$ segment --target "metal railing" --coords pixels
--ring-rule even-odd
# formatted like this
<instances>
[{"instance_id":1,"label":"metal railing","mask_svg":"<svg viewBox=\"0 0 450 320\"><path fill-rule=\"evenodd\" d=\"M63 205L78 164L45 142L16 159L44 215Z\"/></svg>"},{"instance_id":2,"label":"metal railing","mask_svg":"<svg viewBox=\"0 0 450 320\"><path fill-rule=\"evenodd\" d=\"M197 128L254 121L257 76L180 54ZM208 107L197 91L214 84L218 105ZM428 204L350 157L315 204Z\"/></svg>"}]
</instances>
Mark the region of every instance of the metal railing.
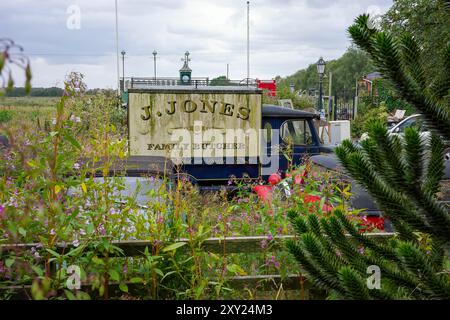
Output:
<instances>
[{"instance_id":1,"label":"metal railing","mask_svg":"<svg viewBox=\"0 0 450 320\"><path fill-rule=\"evenodd\" d=\"M268 291L279 290L281 286L285 290L301 290L304 294L304 298L325 298L324 291L316 288L305 277L300 274L290 274L283 277L277 274L270 275L252 275L228 277L226 281L230 287L237 289L247 288L251 288L263 291ZM238 254L264 253L282 249L286 240L297 239L295 235L284 235L274 237L270 242L270 248L261 248L262 241L267 241L267 237L263 236L232 237L224 238L209 238L203 241L200 247L202 251L214 253L219 255ZM156 244L151 241L130 240L126 241L112 241L112 245L121 249L121 253L113 252L108 254L109 257L137 257L144 256L147 248L149 252L155 252L156 246L160 248L169 244ZM0 255L25 251L30 251L38 245L34 243L27 244L6 244L0 245ZM31 289L31 285L17 285L15 286L0 287L0 291L10 290L13 291L15 297L28 297ZM76 248L70 244L59 243L53 249L60 254L68 253L72 249ZM383 239L388 239L394 236L394 233L374 233L366 235L372 238ZM119 291L119 283L110 282L108 290L112 293ZM137 290L142 289L142 285L126 282L130 290ZM89 290L90 284L84 284L81 288ZM189 242L189 239L179 239L175 242ZM187 250L188 246L184 246L177 250Z\"/></svg>"},{"instance_id":2,"label":"metal railing","mask_svg":"<svg viewBox=\"0 0 450 320\"><path fill-rule=\"evenodd\" d=\"M181 81L179 78L169 77L160 77L156 78L152 77L133 77L129 78L125 78L125 89L142 89L149 88L157 86L171 86L191 86L195 87L206 86L237 86L258 87L254 79L233 80L225 79L210 79L206 77L193 77L190 81L186 82ZM123 83L123 80L120 81Z\"/></svg>"}]
</instances>

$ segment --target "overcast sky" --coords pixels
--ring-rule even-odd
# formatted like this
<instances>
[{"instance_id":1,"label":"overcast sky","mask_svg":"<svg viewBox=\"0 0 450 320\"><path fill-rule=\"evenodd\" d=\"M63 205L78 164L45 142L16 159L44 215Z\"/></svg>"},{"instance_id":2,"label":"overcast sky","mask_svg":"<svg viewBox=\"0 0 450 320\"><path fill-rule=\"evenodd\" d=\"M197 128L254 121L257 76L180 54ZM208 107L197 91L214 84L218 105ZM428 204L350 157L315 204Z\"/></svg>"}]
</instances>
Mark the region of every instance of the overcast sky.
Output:
<instances>
[{"instance_id":1,"label":"overcast sky","mask_svg":"<svg viewBox=\"0 0 450 320\"><path fill-rule=\"evenodd\" d=\"M194 77L214 77L226 74L226 64L230 64L230 79L242 79L246 77L246 0L118 0L119 22L119 50L126 50L125 67L125 76L153 76L153 50L157 50L157 76L177 76L182 64L181 59L186 49L191 52L191 66ZM24 47L25 53L30 57L33 74L33 86L61 86L66 74L72 71L82 72L89 87L115 88L117 84L114 0L44 0L40 1L24 0L2 1L0 3L0 37L7 37ZM339 58L350 44L346 30L358 14L377 11L384 12L392 5L392 0L253 0L250 4L250 39L251 43L250 74L251 78L270 79L277 75L286 76L316 61L322 56L327 60ZM21 81L20 76L16 76L17 81ZM77 9L80 13L78 20Z\"/></svg>"}]
</instances>

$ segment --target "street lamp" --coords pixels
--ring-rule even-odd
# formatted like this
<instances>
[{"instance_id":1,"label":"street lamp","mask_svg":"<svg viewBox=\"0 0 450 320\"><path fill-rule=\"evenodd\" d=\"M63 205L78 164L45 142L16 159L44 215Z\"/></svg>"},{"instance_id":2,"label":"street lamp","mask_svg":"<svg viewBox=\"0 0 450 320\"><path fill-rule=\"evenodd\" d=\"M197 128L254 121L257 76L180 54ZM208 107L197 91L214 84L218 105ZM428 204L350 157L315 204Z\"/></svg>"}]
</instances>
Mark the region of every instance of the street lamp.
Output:
<instances>
[{"instance_id":1,"label":"street lamp","mask_svg":"<svg viewBox=\"0 0 450 320\"><path fill-rule=\"evenodd\" d=\"M152 54L153 54L154 60L154 79L156 83L156 58L157 52L155 49Z\"/></svg>"},{"instance_id":2,"label":"street lamp","mask_svg":"<svg viewBox=\"0 0 450 320\"><path fill-rule=\"evenodd\" d=\"M124 63L124 58L126 53L123 49L121 52L122 58L122 69L123 73L122 86L122 93L125 89L125 80Z\"/></svg>"},{"instance_id":3,"label":"street lamp","mask_svg":"<svg viewBox=\"0 0 450 320\"><path fill-rule=\"evenodd\" d=\"M325 72L325 64L326 64L322 57L321 56L317 63L317 72L319 75L319 102L318 106L319 112L322 111L323 105L322 107L323 89L322 85L323 81L323 77Z\"/></svg>"}]
</instances>

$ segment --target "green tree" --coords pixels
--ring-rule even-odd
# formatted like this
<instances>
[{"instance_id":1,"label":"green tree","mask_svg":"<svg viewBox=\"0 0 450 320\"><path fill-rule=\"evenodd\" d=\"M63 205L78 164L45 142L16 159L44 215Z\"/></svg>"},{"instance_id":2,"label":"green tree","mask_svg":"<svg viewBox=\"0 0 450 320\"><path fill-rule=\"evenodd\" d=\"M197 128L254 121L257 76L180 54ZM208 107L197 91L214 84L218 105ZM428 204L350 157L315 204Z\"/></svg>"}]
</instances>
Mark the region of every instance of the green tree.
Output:
<instances>
[{"instance_id":1,"label":"green tree","mask_svg":"<svg viewBox=\"0 0 450 320\"><path fill-rule=\"evenodd\" d=\"M436 195L439 190L444 167L442 157L444 146L438 135L434 134L427 140L422 139L418 131L413 128L406 129L403 139L389 134L382 123L374 122L369 129L370 138L364 141L360 147L347 140L336 149L336 153L347 172L369 191L396 229L397 237L385 243L375 241L360 232L341 211L337 210L330 217L318 219L314 216L299 216L296 210L291 210L288 215L300 236L298 241L288 241L288 248L300 263L300 267L313 282L342 298L357 299L450 299L450 280L446 269L450 239L450 219L448 208L438 202ZM450 140L450 108L448 99L443 98L442 92L450 91L450 81L444 82L439 74L432 79L424 79L423 45L405 32L397 38L388 33L369 28L369 18L367 14L358 17L348 30L354 42L369 54L380 72L390 81L397 94L424 115L437 133L445 139ZM379 267L381 272L381 288L372 291L366 286L367 268L372 265ZM442 56L436 55L434 60L449 70L450 46Z\"/></svg>"},{"instance_id":2,"label":"green tree","mask_svg":"<svg viewBox=\"0 0 450 320\"><path fill-rule=\"evenodd\" d=\"M385 31L396 34L409 33L422 45L422 52L425 75L433 77L437 74L444 72L448 73L448 69L446 70L440 65L436 63L435 58L436 54L441 55L445 54L450 36L450 10L448 10L449 2L442 0L396 0L391 7L382 18L382 27Z\"/></svg>"},{"instance_id":3,"label":"green tree","mask_svg":"<svg viewBox=\"0 0 450 320\"><path fill-rule=\"evenodd\" d=\"M332 86L333 92L340 92L345 89L349 91L355 89L356 80L373 70L372 64L367 54L351 45L347 50L343 56L335 60L326 61L326 74L333 72L333 81ZM278 85L280 89L285 88L289 88L290 84L294 84L297 90L307 90L311 88L319 89L318 88L319 77L317 73L316 63L312 63L307 68L298 71L292 75L278 81ZM324 92L328 93L328 81L324 80Z\"/></svg>"},{"instance_id":4,"label":"green tree","mask_svg":"<svg viewBox=\"0 0 450 320\"><path fill-rule=\"evenodd\" d=\"M227 77L223 75L215 78L211 80L209 84L212 86L225 86L230 84L229 78L228 80Z\"/></svg>"}]
</instances>

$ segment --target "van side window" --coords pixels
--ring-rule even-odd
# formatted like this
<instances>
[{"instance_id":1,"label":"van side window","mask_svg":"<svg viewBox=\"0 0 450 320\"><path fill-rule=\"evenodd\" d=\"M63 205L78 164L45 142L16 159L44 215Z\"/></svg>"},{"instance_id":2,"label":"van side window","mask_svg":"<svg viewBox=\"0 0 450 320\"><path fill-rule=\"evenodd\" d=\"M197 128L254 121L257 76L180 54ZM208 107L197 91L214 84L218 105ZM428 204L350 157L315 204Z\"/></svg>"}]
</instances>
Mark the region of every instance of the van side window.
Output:
<instances>
[{"instance_id":1,"label":"van side window","mask_svg":"<svg viewBox=\"0 0 450 320\"><path fill-rule=\"evenodd\" d=\"M308 121L304 120L286 120L282 125L280 129L280 134L282 139L286 143L297 145L309 145L313 144L313 140Z\"/></svg>"}]
</instances>

